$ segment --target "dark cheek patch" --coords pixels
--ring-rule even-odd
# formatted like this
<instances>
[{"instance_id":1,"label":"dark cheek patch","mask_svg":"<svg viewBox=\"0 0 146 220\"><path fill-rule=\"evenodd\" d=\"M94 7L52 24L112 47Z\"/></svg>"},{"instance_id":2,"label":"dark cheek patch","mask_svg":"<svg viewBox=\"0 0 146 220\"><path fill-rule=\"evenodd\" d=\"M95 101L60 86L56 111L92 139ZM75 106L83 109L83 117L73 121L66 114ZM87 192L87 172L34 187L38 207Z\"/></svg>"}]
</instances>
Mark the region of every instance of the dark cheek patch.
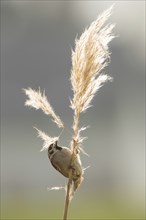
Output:
<instances>
[{"instance_id":1,"label":"dark cheek patch","mask_svg":"<svg viewBox=\"0 0 146 220\"><path fill-rule=\"evenodd\" d=\"M55 152L52 150L50 152L49 150L49 155L51 155Z\"/></svg>"}]
</instances>

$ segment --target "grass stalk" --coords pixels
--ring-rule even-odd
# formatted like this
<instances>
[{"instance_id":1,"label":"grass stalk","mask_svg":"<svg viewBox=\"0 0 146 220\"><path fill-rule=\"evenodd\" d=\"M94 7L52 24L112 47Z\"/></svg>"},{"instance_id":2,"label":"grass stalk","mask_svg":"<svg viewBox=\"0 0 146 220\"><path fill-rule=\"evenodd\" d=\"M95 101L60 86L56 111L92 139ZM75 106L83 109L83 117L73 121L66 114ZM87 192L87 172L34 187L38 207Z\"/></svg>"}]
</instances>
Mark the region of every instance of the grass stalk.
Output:
<instances>
[{"instance_id":1,"label":"grass stalk","mask_svg":"<svg viewBox=\"0 0 146 220\"><path fill-rule=\"evenodd\" d=\"M67 220L69 206L70 200L70 190L71 188L72 182L71 178L68 179L67 190L65 200L64 210L63 219L63 220Z\"/></svg>"}]
</instances>

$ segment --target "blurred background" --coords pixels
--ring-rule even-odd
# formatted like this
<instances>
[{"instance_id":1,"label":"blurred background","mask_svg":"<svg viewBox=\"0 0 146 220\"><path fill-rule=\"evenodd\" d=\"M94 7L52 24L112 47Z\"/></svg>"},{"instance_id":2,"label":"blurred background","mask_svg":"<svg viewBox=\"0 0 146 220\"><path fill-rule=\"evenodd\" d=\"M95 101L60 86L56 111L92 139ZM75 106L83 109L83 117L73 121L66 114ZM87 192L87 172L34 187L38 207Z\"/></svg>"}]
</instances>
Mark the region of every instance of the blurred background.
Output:
<instances>
[{"instance_id":1,"label":"blurred background","mask_svg":"<svg viewBox=\"0 0 146 220\"><path fill-rule=\"evenodd\" d=\"M74 46L74 41L97 16L115 2L111 1L18 1L1 1L1 219L62 219L65 194L63 190L59 191L48 191L47 187L62 186L68 181L53 169L47 157L47 152L40 152L42 142L37 137L33 125L53 136L59 135L60 129L45 115L41 112L23 106L27 96L21 90L28 87L45 89L47 95L56 112L71 130L72 120L72 111L69 107L69 99L72 95L70 80L71 60L71 50ZM145 219L145 128L144 124L145 84L145 43L144 39L145 11L145 1L117 1L112 15L109 20L110 23L116 23L115 33L117 37L110 43L111 61L105 72L113 77L114 81L102 87L92 102L93 107L81 116L80 126L90 125L83 135L89 137L84 143L84 149L90 156L81 155L84 167L91 166L85 172L84 181L75 195L69 209L69 219ZM64 131L60 139L60 145L68 146L71 136Z\"/></svg>"}]
</instances>

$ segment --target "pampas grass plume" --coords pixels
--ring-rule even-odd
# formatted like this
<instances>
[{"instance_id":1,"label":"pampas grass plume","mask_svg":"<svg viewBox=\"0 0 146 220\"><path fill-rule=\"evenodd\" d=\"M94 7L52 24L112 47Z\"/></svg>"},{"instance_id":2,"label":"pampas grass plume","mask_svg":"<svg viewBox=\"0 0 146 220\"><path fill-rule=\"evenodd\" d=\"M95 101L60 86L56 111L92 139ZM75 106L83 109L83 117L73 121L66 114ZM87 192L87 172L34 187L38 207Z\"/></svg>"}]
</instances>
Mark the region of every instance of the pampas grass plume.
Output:
<instances>
[{"instance_id":1,"label":"pampas grass plume","mask_svg":"<svg viewBox=\"0 0 146 220\"><path fill-rule=\"evenodd\" d=\"M90 25L83 33L79 38L75 40L75 47L72 53L72 65L71 76L70 78L72 87L73 95L72 99L70 101L71 107L73 111L73 123L72 127L73 131L72 138L70 143L71 155L68 183L66 187L65 186L66 192L63 220L67 220L68 209L69 203L75 191L80 185L83 179L83 177L78 178L77 182L76 187L73 187L73 173L72 164L76 157L80 157L80 151L83 150L81 144L85 138L81 137L81 132L87 128L85 127L79 128L80 113L84 112L91 106L91 102L96 93L107 81L111 81L113 79L111 77L103 73L103 69L107 66L110 61L110 54L108 45L110 41L114 38L112 31L115 25L111 24L104 25L107 20L111 14L113 6L112 6L96 18L98 19L93 22ZM56 114L48 100L44 92L38 91L31 88L23 89L28 98L25 103L26 106L32 107L36 109L41 109L43 113L49 115L59 128L65 128L64 124L60 118ZM51 137L44 132L36 128L38 135L43 141L43 145L41 151L46 150L53 143L59 139L59 137ZM51 187L51 189L58 190L63 187ZM82 169L82 174L84 173L84 169Z\"/></svg>"}]
</instances>

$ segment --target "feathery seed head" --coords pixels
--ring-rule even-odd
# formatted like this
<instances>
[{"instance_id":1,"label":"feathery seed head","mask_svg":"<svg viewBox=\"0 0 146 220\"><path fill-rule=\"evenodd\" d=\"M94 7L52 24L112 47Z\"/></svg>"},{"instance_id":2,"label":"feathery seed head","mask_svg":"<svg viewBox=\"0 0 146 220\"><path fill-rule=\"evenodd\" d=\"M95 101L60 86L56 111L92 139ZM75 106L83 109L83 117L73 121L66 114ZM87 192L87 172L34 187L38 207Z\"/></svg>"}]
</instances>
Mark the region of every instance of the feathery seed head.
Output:
<instances>
[{"instance_id":1,"label":"feathery seed head","mask_svg":"<svg viewBox=\"0 0 146 220\"><path fill-rule=\"evenodd\" d=\"M107 81L112 78L105 75L106 76L99 77L102 73L101 71L108 65L109 57L110 56L108 48L108 43L115 37L111 33L115 25L107 25L103 27L104 24L110 15L112 10L112 6L104 12L93 22L91 24L88 29L86 29L79 39L76 39L75 44L75 49L72 53L72 61L71 82L73 90L73 98L71 101L71 108L76 111L81 113L90 107L90 103L94 96L96 91Z\"/></svg>"},{"instance_id":2,"label":"feathery seed head","mask_svg":"<svg viewBox=\"0 0 146 220\"><path fill-rule=\"evenodd\" d=\"M40 90L40 89L37 91L30 88L26 89L23 89L23 90L28 97L30 99L26 100L25 105L28 106L32 107L38 110L39 109L40 109L46 114L51 116L53 120L58 126L58 127L62 127L63 129L64 125L60 118L56 115L54 110L50 104L45 94L45 90L42 94Z\"/></svg>"}]
</instances>

